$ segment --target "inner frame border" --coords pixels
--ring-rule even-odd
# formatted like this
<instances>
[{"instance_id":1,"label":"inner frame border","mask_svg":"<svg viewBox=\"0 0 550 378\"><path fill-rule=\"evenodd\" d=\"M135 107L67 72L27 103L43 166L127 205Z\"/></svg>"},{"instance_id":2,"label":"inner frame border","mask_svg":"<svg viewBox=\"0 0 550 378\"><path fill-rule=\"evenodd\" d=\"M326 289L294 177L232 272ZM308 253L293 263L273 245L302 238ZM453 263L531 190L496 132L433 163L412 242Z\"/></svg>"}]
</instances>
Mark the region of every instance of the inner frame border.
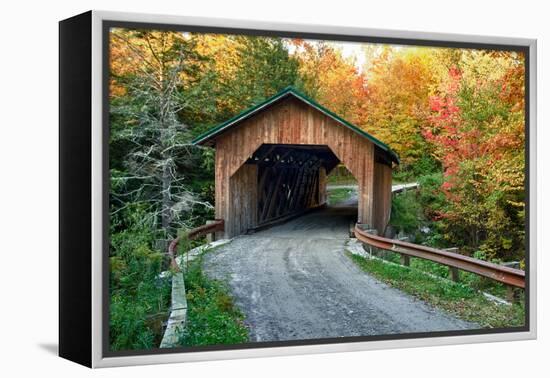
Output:
<instances>
[{"instance_id":1,"label":"inner frame border","mask_svg":"<svg viewBox=\"0 0 550 378\"><path fill-rule=\"evenodd\" d=\"M269 23L221 19L170 16L92 11L92 19L92 217L92 316L92 360L95 367L191 361L346 351L512 340L531 339L536 338L536 292L535 288L536 234L536 40L527 39L413 32L298 24ZM110 188L109 161L109 31L112 27L250 35L274 36L290 38L294 37L340 41L453 48L483 49L524 52L525 56L525 126L526 144L525 148L526 200L526 275L527 279L525 291L526 312L525 327L415 333L408 334L326 338L292 341L247 343L234 345L137 350L113 352L109 350L109 263L109 210L108 201Z\"/></svg>"}]
</instances>

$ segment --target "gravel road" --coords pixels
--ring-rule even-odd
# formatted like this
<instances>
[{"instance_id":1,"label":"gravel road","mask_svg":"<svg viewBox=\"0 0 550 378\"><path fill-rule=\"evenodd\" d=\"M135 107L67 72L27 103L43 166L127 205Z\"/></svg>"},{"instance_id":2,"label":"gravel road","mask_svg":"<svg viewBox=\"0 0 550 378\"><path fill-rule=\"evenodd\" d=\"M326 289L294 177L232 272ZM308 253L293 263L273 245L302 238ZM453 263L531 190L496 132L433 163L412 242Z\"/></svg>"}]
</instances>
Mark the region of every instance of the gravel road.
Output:
<instances>
[{"instance_id":1,"label":"gravel road","mask_svg":"<svg viewBox=\"0 0 550 378\"><path fill-rule=\"evenodd\" d=\"M459 320L373 278L361 271L344 253L344 246L348 239L349 225L357 208L353 207L331 207L308 214L281 225L250 235L239 236L230 243L206 255L203 262L206 273L210 276L227 282L238 306L246 316L245 323L249 327L251 341L303 340L308 339L465 329L477 327L475 325Z\"/></svg>"}]
</instances>

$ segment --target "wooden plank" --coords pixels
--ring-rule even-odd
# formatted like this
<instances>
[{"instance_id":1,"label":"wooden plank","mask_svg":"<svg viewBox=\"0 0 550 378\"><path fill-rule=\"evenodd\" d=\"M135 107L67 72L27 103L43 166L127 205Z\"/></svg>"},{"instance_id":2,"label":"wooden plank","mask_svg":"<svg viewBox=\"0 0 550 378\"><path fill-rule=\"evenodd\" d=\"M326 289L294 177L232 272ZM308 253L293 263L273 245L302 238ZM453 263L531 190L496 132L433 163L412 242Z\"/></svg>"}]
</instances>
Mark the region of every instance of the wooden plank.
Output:
<instances>
[{"instance_id":1,"label":"wooden plank","mask_svg":"<svg viewBox=\"0 0 550 378\"><path fill-rule=\"evenodd\" d=\"M228 235L234 235L242 233L251 228L255 227L257 223L257 165L249 164L245 164L230 178L230 191L232 195L231 199L230 214L232 215L230 224L226 223L225 228Z\"/></svg>"},{"instance_id":2,"label":"wooden plank","mask_svg":"<svg viewBox=\"0 0 550 378\"><path fill-rule=\"evenodd\" d=\"M319 171L319 191L318 204L322 204L321 205L326 203L327 195L327 175L324 167L321 167Z\"/></svg>"},{"instance_id":3,"label":"wooden plank","mask_svg":"<svg viewBox=\"0 0 550 378\"><path fill-rule=\"evenodd\" d=\"M280 193L280 188L282 180L284 176L284 170L280 169L279 172L277 179L274 185L273 186L272 194L268 200L266 208L267 210L264 214L263 221L268 220L273 217L273 213Z\"/></svg>"},{"instance_id":4,"label":"wooden plank","mask_svg":"<svg viewBox=\"0 0 550 378\"><path fill-rule=\"evenodd\" d=\"M299 194L300 188L302 184L303 178L304 180L305 168L303 167L299 167L301 168L297 168L298 172L296 177L292 191L293 191L292 197L290 201L289 202L289 211L293 211L295 209L297 201L299 200Z\"/></svg>"},{"instance_id":5,"label":"wooden plank","mask_svg":"<svg viewBox=\"0 0 550 378\"><path fill-rule=\"evenodd\" d=\"M384 164L376 162L374 165L374 176L373 180L374 186L374 199L373 208L375 223L374 221L374 226L378 231L379 235L383 235L389 220L391 209L391 168Z\"/></svg>"}]
</instances>

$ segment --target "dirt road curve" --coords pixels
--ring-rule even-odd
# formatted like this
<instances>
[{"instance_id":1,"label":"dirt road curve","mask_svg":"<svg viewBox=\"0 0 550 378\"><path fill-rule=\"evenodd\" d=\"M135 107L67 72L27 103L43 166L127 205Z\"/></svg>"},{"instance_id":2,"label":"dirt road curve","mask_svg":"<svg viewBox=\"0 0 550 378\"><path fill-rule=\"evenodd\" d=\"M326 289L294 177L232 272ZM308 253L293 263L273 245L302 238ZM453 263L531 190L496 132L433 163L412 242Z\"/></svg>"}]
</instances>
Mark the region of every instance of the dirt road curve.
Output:
<instances>
[{"instance_id":1,"label":"dirt road curve","mask_svg":"<svg viewBox=\"0 0 550 378\"><path fill-rule=\"evenodd\" d=\"M250 235L237 237L230 244L205 255L204 268L210 276L228 282L237 305L246 315L246 323L250 330L251 341L270 341L371 335L465 329L475 327L472 324L456 319L374 279L363 272L344 254L344 247L347 240L350 221L355 209L347 207L335 207L311 213L282 225Z\"/></svg>"}]
</instances>

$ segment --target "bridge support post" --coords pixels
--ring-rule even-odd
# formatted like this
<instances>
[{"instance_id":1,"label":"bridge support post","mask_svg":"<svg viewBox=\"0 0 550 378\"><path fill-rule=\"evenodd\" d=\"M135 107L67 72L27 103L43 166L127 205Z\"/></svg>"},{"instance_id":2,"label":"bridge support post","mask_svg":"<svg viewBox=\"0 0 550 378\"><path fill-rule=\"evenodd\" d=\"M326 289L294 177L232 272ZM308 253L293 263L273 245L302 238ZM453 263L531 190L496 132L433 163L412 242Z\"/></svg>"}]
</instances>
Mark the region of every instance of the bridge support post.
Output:
<instances>
[{"instance_id":1,"label":"bridge support post","mask_svg":"<svg viewBox=\"0 0 550 378\"><path fill-rule=\"evenodd\" d=\"M400 261L402 265L406 266L410 266L410 256L402 254L400 256Z\"/></svg>"}]
</instances>

